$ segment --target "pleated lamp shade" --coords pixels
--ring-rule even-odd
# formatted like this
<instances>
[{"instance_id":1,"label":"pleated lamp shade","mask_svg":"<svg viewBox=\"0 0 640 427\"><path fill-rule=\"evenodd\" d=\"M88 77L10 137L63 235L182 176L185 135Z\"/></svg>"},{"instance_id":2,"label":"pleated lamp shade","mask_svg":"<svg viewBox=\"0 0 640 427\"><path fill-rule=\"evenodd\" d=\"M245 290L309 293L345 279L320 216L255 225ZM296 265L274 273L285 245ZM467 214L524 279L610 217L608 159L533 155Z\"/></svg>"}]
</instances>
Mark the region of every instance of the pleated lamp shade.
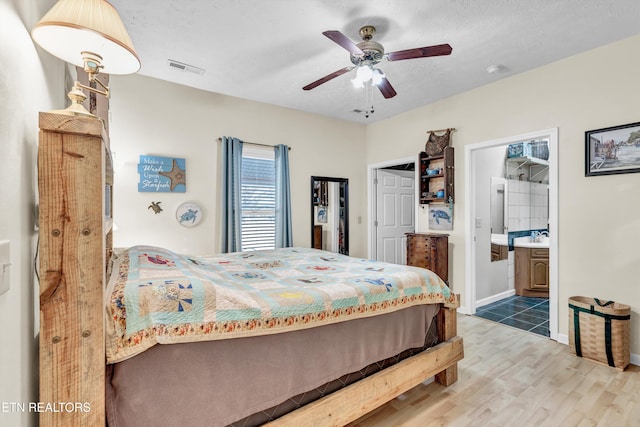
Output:
<instances>
[{"instance_id":1,"label":"pleated lamp shade","mask_svg":"<svg viewBox=\"0 0 640 427\"><path fill-rule=\"evenodd\" d=\"M59 0L53 7L36 25L32 31L32 37L41 47L53 55L65 61L80 67L84 65L82 52L88 52L101 56L103 68L99 72L109 74L128 74L137 72L140 68L140 62L129 36L116 9L107 0Z\"/></svg>"}]
</instances>

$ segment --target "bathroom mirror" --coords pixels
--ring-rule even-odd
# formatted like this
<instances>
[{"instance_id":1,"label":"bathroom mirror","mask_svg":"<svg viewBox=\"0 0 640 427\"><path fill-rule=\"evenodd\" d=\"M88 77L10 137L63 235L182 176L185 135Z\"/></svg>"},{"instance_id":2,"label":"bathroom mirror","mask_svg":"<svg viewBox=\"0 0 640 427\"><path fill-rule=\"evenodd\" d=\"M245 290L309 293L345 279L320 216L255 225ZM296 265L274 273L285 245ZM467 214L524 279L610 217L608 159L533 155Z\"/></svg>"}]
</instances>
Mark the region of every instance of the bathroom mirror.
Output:
<instances>
[{"instance_id":1,"label":"bathroom mirror","mask_svg":"<svg viewBox=\"0 0 640 427\"><path fill-rule=\"evenodd\" d=\"M311 199L310 203L311 211L311 247L347 255L349 251L348 194L348 179L341 178L311 176Z\"/></svg>"},{"instance_id":2,"label":"bathroom mirror","mask_svg":"<svg viewBox=\"0 0 640 427\"><path fill-rule=\"evenodd\" d=\"M490 205L491 249L491 262L501 261L507 259L508 255L508 220L509 216L508 209L508 180L501 177L491 177L490 188Z\"/></svg>"},{"instance_id":3,"label":"bathroom mirror","mask_svg":"<svg viewBox=\"0 0 640 427\"><path fill-rule=\"evenodd\" d=\"M507 222L508 218L508 204L507 200L508 188L508 182L505 178L497 177L491 177L490 209L491 227L491 234L507 234L508 226Z\"/></svg>"}]
</instances>

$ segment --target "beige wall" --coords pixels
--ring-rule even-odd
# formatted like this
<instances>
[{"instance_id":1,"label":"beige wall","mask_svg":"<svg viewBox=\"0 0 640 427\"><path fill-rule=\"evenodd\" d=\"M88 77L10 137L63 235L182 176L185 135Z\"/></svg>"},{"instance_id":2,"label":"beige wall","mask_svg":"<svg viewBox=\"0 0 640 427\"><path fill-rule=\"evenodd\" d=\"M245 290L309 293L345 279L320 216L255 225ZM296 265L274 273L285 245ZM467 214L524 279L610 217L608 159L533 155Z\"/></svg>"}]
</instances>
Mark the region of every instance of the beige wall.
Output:
<instances>
[{"instance_id":1,"label":"beige wall","mask_svg":"<svg viewBox=\"0 0 640 427\"><path fill-rule=\"evenodd\" d=\"M309 247L311 232L310 179L311 175L349 178L350 255L366 256L366 222L359 224L357 218L366 216L365 149L365 126L189 88L138 75L128 76L111 76L111 114L110 131L115 173L114 220L118 228L114 235L114 245L148 244L161 246L184 253L214 253L219 251L219 145L217 137L234 136L246 141L275 145L281 143L289 145L294 245ZM187 193L137 193L138 176L136 168L140 154L186 158ZM183 201L195 201L203 207L203 221L194 228L181 227L175 219L175 210ZM161 200L164 212L157 215L148 209L150 202Z\"/></svg>"},{"instance_id":2,"label":"beige wall","mask_svg":"<svg viewBox=\"0 0 640 427\"><path fill-rule=\"evenodd\" d=\"M456 149L456 202L454 212L454 229L451 233L453 270L450 278L456 291L464 294L465 273L464 170L464 145L559 127L559 333L567 335L567 298L573 295L597 296L632 305L632 353L640 355L640 343L638 339L640 302L640 250L640 173L594 177L584 177L584 131L640 121L637 96L640 92L638 73L640 66L640 35L631 38L518 75L497 82L368 126L367 131L367 164L414 154L423 149L427 130L454 127L453 144ZM426 230L426 218L419 217L419 230ZM388 148L393 140L393 152Z\"/></svg>"},{"instance_id":3,"label":"beige wall","mask_svg":"<svg viewBox=\"0 0 640 427\"><path fill-rule=\"evenodd\" d=\"M0 404L37 402L38 354L37 340L39 312L37 286L34 282L33 265L35 253L35 237L34 226L36 195L36 158L38 131L38 111L64 107L64 64L36 48L28 31L55 1L26 2L19 0L1 0L0 5L0 147L0 241L9 240L11 247L11 266L7 269L11 286L8 292L0 296L0 339ZM9 406L0 411L0 426L25 426L36 425L37 418L35 414Z\"/></svg>"}]
</instances>

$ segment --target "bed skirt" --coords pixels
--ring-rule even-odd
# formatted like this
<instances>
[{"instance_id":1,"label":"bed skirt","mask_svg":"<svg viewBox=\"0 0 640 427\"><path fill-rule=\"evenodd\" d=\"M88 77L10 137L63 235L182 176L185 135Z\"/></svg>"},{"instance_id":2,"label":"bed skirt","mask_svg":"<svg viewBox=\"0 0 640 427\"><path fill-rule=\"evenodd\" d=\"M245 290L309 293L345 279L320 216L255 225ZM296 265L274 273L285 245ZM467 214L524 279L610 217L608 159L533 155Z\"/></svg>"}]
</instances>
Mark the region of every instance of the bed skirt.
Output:
<instances>
[{"instance_id":1,"label":"bed skirt","mask_svg":"<svg viewBox=\"0 0 640 427\"><path fill-rule=\"evenodd\" d=\"M178 425L201 426L247 426L259 425L294 409L385 367L425 346L432 322L440 304L410 307L396 312L304 330L265 336L183 344L158 345L130 359L107 367L107 420L110 427L174 426Z\"/></svg>"}]
</instances>

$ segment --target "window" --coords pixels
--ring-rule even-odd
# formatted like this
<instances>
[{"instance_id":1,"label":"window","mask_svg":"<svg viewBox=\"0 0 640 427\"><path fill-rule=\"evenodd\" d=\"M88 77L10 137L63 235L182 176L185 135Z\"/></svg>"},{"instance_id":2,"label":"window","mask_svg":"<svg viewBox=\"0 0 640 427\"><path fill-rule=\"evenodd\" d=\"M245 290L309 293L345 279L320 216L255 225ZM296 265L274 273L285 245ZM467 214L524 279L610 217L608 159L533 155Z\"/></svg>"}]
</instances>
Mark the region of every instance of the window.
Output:
<instances>
[{"instance_id":1,"label":"window","mask_svg":"<svg viewBox=\"0 0 640 427\"><path fill-rule=\"evenodd\" d=\"M275 167L274 152L273 148L267 148L245 145L243 149L241 187L241 251L264 249L275 249Z\"/></svg>"}]
</instances>

